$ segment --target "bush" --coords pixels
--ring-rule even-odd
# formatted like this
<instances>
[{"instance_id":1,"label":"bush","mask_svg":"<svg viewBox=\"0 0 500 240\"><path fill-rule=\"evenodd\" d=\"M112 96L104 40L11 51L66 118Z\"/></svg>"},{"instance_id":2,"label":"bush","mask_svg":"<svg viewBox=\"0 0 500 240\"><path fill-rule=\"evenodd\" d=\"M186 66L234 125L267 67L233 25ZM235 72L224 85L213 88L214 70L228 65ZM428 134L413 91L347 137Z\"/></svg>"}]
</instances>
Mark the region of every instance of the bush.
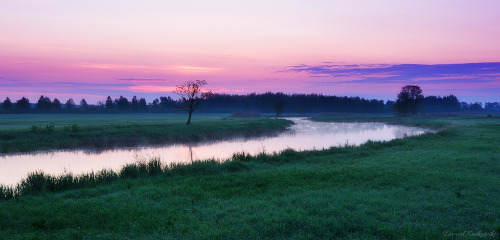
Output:
<instances>
[{"instance_id":1,"label":"bush","mask_svg":"<svg viewBox=\"0 0 500 240\"><path fill-rule=\"evenodd\" d=\"M55 131L55 125L54 123L50 123L43 128L39 126L33 125L30 127L30 131L34 133L41 133L43 132L50 133Z\"/></svg>"},{"instance_id":2,"label":"bush","mask_svg":"<svg viewBox=\"0 0 500 240\"><path fill-rule=\"evenodd\" d=\"M18 191L23 195L28 193L31 194L35 194L43 192L48 190L50 185L51 190L55 188L55 178L49 175L44 174L43 172L37 172L39 171L32 173L28 174L28 176L26 179L22 180L18 186Z\"/></svg>"},{"instance_id":3,"label":"bush","mask_svg":"<svg viewBox=\"0 0 500 240\"><path fill-rule=\"evenodd\" d=\"M117 173L112 170L105 169L100 171L95 175L95 181L99 183L107 183L111 182L115 180L119 177Z\"/></svg>"},{"instance_id":4,"label":"bush","mask_svg":"<svg viewBox=\"0 0 500 240\"><path fill-rule=\"evenodd\" d=\"M79 128L77 124L71 124L73 125L68 125L64 126L64 130L70 132L78 132L79 130Z\"/></svg>"},{"instance_id":5,"label":"bush","mask_svg":"<svg viewBox=\"0 0 500 240\"><path fill-rule=\"evenodd\" d=\"M237 153L233 153L232 157L230 158L234 161L249 161L253 158L252 157L250 154L243 152L239 152Z\"/></svg>"},{"instance_id":6,"label":"bush","mask_svg":"<svg viewBox=\"0 0 500 240\"><path fill-rule=\"evenodd\" d=\"M0 186L0 201L3 201L11 199L15 197L16 195L14 189L10 187Z\"/></svg>"},{"instance_id":7,"label":"bush","mask_svg":"<svg viewBox=\"0 0 500 240\"><path fill-rule=\"evenodd\" d=\"M38 126L32 125L30 128L30 130L34 133L38 133L42 131L42 128Z\"/></svg>"},{"instance_id":8,"label":"bush","mask_svg":"<svg viewBox=\"0 0 500 240\"><path fill-rule=\"evenodd\" d=\"M230 172L237 172L239 171L248 169L249 168L240 161L233 161L229 160L222 163L222 165L223 169Z\"/></svg>"},{"instance_id":9,"label":"bush","mask_svg":"<svg viewBox=\"0 0 500 240\"><path fill-rule=\"evenodd\" d=\"M149 175L159 175L159 174L163 173L163 169L161 160L158 158L152 158L147 164L147 171Z\"/></svg>"},{"instance_id":10,"label":"bush","mask_svg":"<svg viewBox=\"0 0 500 240\"><path fill-rule=\"evenodd\" d=\"M137 178L139 175L139 171L136 165L132 164L130 164L125 166L121 169L119 174L120 178Z\"/></svg>"},{"instance_id":11,"label":"bush","mask_svg":"<svg viewBox=\"0 0 500 240\"><path fill-rule=\"evenodd\" d=\"M45 131L49 133L52 132L54 132L55 129L55 125L52 121L51 123L45 126Z\"/></svg>"}]
</instances>

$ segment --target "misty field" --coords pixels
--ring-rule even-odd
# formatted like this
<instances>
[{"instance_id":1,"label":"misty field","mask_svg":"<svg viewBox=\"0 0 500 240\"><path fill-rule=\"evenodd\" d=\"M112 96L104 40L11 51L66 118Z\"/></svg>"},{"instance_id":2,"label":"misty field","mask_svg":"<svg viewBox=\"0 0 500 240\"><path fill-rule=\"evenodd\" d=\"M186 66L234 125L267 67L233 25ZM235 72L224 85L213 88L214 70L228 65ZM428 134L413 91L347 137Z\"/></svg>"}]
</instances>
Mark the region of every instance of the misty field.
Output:
<instances>
[{"instance_id":1,"label":"misty field","mask_svg":"<svg viewBox=\"0 0 500 240\"><path fill-rule=\"evenodd\" d=\"M385 142L369 142L359 147L336 147L321 151L298 152L288 149L279 154L250 156L238 153L228 162L203 161L185 165L163 166L153 174L139 164L126 166L118 173L109 173L111 181L96 185L52 192L43 187L24 196L0 202L0 235L9 239L206 239L234 238L266 239L273 238L309 239L342 238L381 239L445 239L456 237L492 239L500 235L500 139L500 119L496 117L427 117L414 119L395 119L410 125L418 125L444 129L439 132ZM348 117L323 117L321 121L353 121Z\"/></svg>"},{"instance_id":2,"label":"misty field","mask_svg":"<svg viewBox=\"0 0 500 240\"><path fill-rule=\"evenodd\" d=\"M144 114L136 113L128 114L121 113L117 114L0 114L0 130L25 130L30 128L33 126L45 126L53 123L57 126L65 126L75 124L82 127L103 126L107 125L136 124L150 124L179 123L187 121L187 114L181 113L178 114L174 113L165 114L145 113ZM228 116L228 114L195 114L193 117L193 121L201 121L203 122L220 120Z\"/></svg>"},{"instance_id":3,"label":"misty field","mask_svg":"<svg viewBox=\"0 0 500 240\"><path fill-rule=\"evenodd\" d=\"M116 147L128 147L151 144L164 144L178 142L193 142L222 139L233 137L249 137L270 134L285 130L292 122L281 119L251 118L232 118L225 114L194 114L193 123L186 127L185 122L187 118L187 114L18 114L16 115L0 115L0 153L24 152L53 149L80 149L84 148L101 149Z\"/></svg>"}]
</instances>

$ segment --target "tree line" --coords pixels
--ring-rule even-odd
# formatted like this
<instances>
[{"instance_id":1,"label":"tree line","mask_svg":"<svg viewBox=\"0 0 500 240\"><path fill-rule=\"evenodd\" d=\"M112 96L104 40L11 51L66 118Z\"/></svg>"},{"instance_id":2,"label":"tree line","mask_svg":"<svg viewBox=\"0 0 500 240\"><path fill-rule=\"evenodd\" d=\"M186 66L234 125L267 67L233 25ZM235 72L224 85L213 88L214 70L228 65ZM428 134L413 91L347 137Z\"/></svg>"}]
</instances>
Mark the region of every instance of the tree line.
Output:
<instances>
[{"instance_id":1,"label":"tree line","mask_svg":"<svg viewBox=\"0 0 500 240\"><path fill-rule=\"evenodd\" d=\"M443 96L421 96L418 100L418 108L407 108L403 110L398 100L394 101L390 100L386 101L374 99L368 99L357 97L335 96L327 96L319 94L291 94L266 92L261 94L254 93L243 95L221 94L213 94L207 95L198 112L214 112L225 113L244 112L267 113L296 113L300 114L330 112L355 113L379 113L398 112L402 115L413 114L420 112L428 113L437 112L478 111L500 111L500 102L478 103L470 103L460 102L455 95ZM90 104L83 98L77 103L71 98L63 103L57 98L52 99L47 96L42 95L36 102L32 103L26 97L13 101L8 97L1 103L0 113L110 113L133 112L162 112L167 113L183 111L184 106L181 100L175 100L168 96L162 96L148 103L145 98L139 98L135 96L131 99L122 96L113 99L109 96L96 104Z\"/></svg>"}]
</instances>

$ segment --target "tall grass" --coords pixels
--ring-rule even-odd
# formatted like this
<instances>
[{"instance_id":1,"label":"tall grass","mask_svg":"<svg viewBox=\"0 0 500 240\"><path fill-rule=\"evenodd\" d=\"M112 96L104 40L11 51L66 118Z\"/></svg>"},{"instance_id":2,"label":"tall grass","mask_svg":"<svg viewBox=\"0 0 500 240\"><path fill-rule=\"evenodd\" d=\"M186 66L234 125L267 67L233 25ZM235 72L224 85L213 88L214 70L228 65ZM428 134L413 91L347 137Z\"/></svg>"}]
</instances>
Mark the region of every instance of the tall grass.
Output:
<instances>
[{"instance_id":1,"label":"tall grass","mask_svg":"<svg viewBox=\"0 0 500 240\"><path fill-rule=\"evenodd\" d=\"M59 192L73 189L93 187L100 185L109 183L121 179L134 179L138 178L162 175L166 176L179 175L192 175L217 174L227 172L235 172L245 170L249 168L244 162L256 162L278 164L289 162L307 156L318 155L317 151L310 151L298 152L292 149L286 149L280 152L276 152L269 154L262 152L254 156L247 153L236 153L229 159L223 161L219 161L214 159L196 161L189 163L172 163L169 165L163 163L159 157L154 157L147 161L142 159L138 160L134 163L127 164L117 171L106 169L97 172L93 172L76 175L68 173L59 176L55 176L39 171L29 173L27 177L14 187L4 186L0 185L0 201L7 200L26 195L53 192ZM332 152L337 152L336 148L344 148L340 146L323 151Z\"/></svg>"},{"instance_id":2,"label":"tall grass","mask_svg":"<svg viewBox=\"0 0 500 240\"><path fill-rule=\"evenodd\" d=\"M52 192L59 192L73 189L93 187L104 184L110 183L120 179L134 179L144 177L163 175L167 176L176 175L188 175L211 174L240 171L247 168L237 159L222 161L218 161L214 159L201 161L197 161L190 163L173 163L169 165L164 164L159 157L154 157L148 161L141 160L134 163L124 165L121 169L116 172L112 170L106 169L97 172L93 172L76 175L69 173L58 176L54 176L40 171L29 173L27 177L21 180L17 185L12 187L0 185L0 201L7 200L22 196Z\"/></svg>"}]
</instances>

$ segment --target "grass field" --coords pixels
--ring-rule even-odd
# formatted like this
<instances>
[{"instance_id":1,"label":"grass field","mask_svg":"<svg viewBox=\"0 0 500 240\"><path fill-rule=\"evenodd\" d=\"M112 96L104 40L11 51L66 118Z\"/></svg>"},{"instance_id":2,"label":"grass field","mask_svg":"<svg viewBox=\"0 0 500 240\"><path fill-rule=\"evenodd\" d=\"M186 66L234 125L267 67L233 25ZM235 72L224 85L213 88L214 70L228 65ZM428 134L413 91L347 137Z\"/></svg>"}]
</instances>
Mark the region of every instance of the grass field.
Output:
<instances>
[{"instance_id":1,"label":"grass field","mask_svg":"<svg viewBox=\"0 0 500 240\"><path fill-rule=\"evenodd\" d=\"M69 149L127 147L149 144L160 144L178 142L191 142L220 139L238 136L257 136L285 130L292 122L285 120L248 118L231 118L226 115L218 114L193 114L192 125L185 126L186 114L51 114L37 114L21 115L0 115L0 153L25 152L52 149Z\"/></svg>"},{"instance_id":2,"label":"grass field","mask_svg":"<svg viewBox=\"0 0 500 240\"><path fill-rule=\"evenodd\" d=\"M82 127L87 127L109 125L113 124L117 125L128 124L152 124L175 123L187 122L187 114L174 114L176 113L168 114L134 113L132 114L0 114L0 130L25 130L31 128L33 125L38 126L45 126L54 123L56 127L62 127L75 124ZM216 121L227 117L229 114L199 114L195 113L192 120L194 124L198 121L206 122L207 121Z\"/></svg>"},{"instance_id":3,"label":"grass field","mask_svg":"<svg viewBox=\"0 0 500 240\"><path fill-rule=\"evenodd\" d=\"M458 116L450 117L406 119L385 117L385 121L445 129L439 132L385 142L370 142L359 147L337 147L321 151L296 152L288 149L277 155L260 155L256 156L236 155L232 161L221 163L210 161L166 167L152 175L145 167L144 174L129 174L141 171L139 165L129 166L109 178L109 182L68 190L57 190L50 192L48 188L41 188L18 198L0 202L0 238L13 239L240 239L320 239L343 238L366 239L496 239L500 236L500 118ZM354 121L348 117L322 117L322 121Z\"/></svg>"}]
</instances>

